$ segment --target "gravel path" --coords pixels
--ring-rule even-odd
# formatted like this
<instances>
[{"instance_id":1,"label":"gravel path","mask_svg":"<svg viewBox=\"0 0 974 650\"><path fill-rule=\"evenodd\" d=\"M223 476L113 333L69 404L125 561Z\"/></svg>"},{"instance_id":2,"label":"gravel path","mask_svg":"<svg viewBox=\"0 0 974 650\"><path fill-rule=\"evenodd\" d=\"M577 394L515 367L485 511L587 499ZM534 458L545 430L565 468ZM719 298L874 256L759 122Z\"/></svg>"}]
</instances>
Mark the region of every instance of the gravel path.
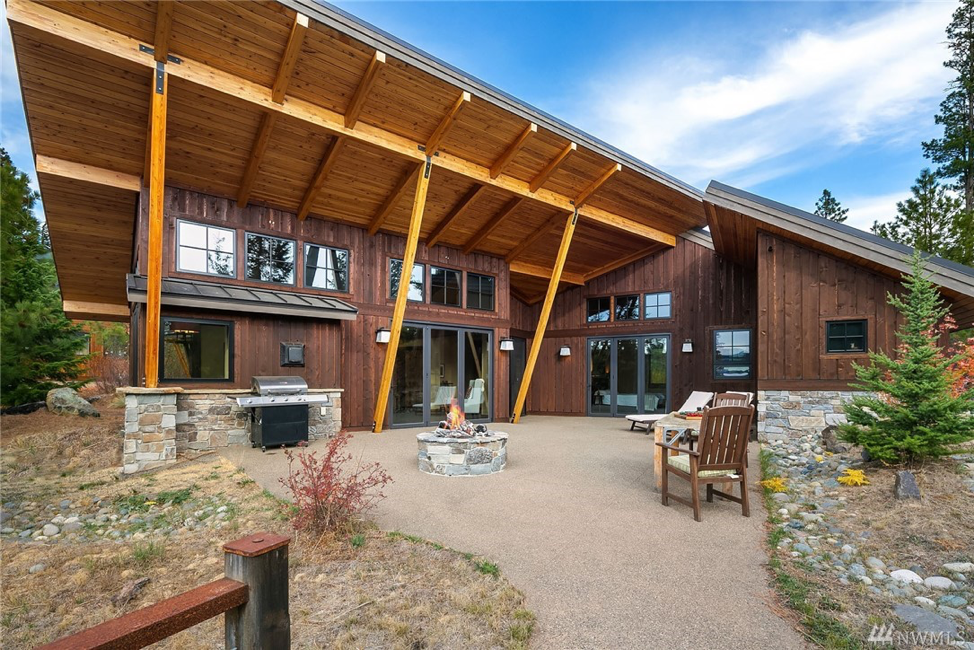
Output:
<instances>
[{"instance_id":1,"label":"gravel path","mask_svg":"<svg viewBox=\"0 0 974 650\"><path fill-rule=\"evenodd\" d=\"M381 462L395 480L374 516L381 528L396 529L491 558L511 581L528 595L528 605L539 617L533 645L544 648L803 648L802 638L767 606L774 597L767 584L764 524L765 516L757 487L757 444L752 444L752 517L742 518L739 505L729 502L703 503L703 523L694 522L691 510L679 504L663 507L653 487L652 436L628 431L622 420L530 416L519 424L498 427L511 433L507 470L498 475L475 477L445 477L426 475L417 470L415 429L356 434L349 447L357 457ZM223 453L264 487L282 496L278 478L287 470L284 454L234 446Z\"/></svg>"}]
</instances>

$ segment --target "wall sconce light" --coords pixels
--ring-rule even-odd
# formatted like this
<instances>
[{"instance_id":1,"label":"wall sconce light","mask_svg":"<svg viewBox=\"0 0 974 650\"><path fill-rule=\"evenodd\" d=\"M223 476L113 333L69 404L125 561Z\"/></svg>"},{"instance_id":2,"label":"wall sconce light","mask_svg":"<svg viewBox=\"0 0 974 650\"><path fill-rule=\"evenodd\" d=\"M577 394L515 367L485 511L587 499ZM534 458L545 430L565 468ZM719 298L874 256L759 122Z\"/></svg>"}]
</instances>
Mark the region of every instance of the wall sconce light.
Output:
<instances>
[{"instance_id":1,"label":"wall sconce light","mask_svg":"<svg viewBox=\"0 0 974 650\"><path fill-rule=\"evenodd\" d=\"M564 345L560 347L559 355L562 357L567 357L571 356L571 351L569 346L565 345Z\"/></svg>"},{"instance_id":2,"label":"wall sconce light","mask_svg":"<svg viewBox=\"0 0 974 650\"><path fill-rule=\"evenodd\" d=\"M682 345L682 352L687 353L693 353L693 343L691 339L685 339Z\"/></svg>"},{"instance_id":3,"label":"wall sconce light","mask_svg":"<svg viewBox=\"0 0 974 650\"><path fill-rule=\"evenodd\" d=\"M387 328L382 328L377 329L376 334L376 343L386 344L390 342L391 336L391 331Z\"/></svg>"},{"instance_id":4,"label":"wall sconce light","mask_svg":"<svg viewBox=\"0 0 974 650\"><path fill-rule=\"evenodd\" d=\"M514 343L513 339L509 338L501 338L499 342L499 349L502 351L513 351L514 347Z\"/></svg>"}]
</instances>

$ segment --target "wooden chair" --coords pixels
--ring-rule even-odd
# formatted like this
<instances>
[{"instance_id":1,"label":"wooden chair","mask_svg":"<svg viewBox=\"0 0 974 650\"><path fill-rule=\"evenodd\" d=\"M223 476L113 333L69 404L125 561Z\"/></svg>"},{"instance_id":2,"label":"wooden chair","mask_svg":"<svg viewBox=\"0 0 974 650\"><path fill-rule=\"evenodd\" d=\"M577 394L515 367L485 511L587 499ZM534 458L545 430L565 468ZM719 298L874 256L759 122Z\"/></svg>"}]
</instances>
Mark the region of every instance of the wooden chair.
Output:
<instances>
[{"instance_id":1,"label":"wooden chair","mask_svg":"<svg viewBox=\"0 0 974 650\"><path fill-rule=\"evenodd\" d=\"M735 405L746 406L751 406L752 393L732 392L719 393L714 399L713 404L714 407Z\"/></svg>"},{"instance_id":2,"label":"wooden chair","mask_svg":"<svg viewBox=\"0 0 974 650\"><path fill-rule=\"evenodd\" d=\"M662 470L662 504L668 507L669 497L691 507L696 521L701 521L698 486L703 482L707 487L707 502L713 502L713 494L741 504L743 516L749 517L749 506L747 480L747 447L754 410L753 406L724 406L720 407L705 408L700 431L697 451L658 441L659 453L666 454ZM692 501L668 493L668 477L671 472L691 482ZM715 483L740 483L741 496L737 497L714 488ZM678 452L674 456L668 452Z\"/></svg>"}]
</instances>

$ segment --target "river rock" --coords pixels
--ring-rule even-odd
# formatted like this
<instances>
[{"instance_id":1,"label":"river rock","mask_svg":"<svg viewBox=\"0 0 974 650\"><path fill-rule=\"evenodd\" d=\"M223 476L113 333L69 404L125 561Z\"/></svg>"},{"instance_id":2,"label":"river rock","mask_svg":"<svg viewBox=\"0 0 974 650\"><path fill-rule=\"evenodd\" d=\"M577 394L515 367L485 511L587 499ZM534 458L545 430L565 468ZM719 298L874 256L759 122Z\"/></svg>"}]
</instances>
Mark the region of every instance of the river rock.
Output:
<instances>
[{"instance_id":1,"label":"river rock","mask_svg":"<svg viewBox=\"0 0 974 650\"><path fill-rule=\"evenodd\" d=\"M874 570L882 571L886 569L885 563L881 560L875 557L869 557L865 560L865 564L871 568L876 569Z\"/></svg>"},{"instance_id":2,"label":"river rock","mask_svg":"<svg viewBox=\"0 0 974 650\"><path fill-rule=\"evenodd\" d=\"M923 581L925 586L933 589L944 590L952 590L955 586L953 581L945 577L939 576L932 576L927 578Z\"/></svg>"},{"instance_id":3,"label":"river rock","mask_svg":"<svg viewBox=\"0 0 974 650\"><path fill-rule=\"evenodd\" d=\"M60 529L55 525L50 523L43 526L42 533L44 536L51 537L60 533Z\"/></svg>"},{"instance_id":4,"label":"river rock","mask_svg":"<svg viewBox=\"0 0 974 650\"><path fill-rule=\"evenodd\" d=\"M937 605L932 599L922 596L918 596L913 599L917 604L923 608L931 611L935 610Z\"/></svg>"},{"instance_id":5,"label":"river rock","mask_svg":"<svg viewBox=\"0 0 974 650\"><path fill-rule=\"evenodd\" d=\"M28 569L29 574L35 574L43 571L46 569L46 565L42 564L43 563L39 563L32 566Z\"/></svg>"},{"instance_id":6,"label":"river rock","mask_svg":"<svg viewBox=\"0 0 974 650\"><path fill-rule=\"evenodd\" d=\"M825 449L830 452L835 453L842 453L848 451L848 446L839 442L837 435L837 427L833 425L826 427L822 432L822 438Z\"/></svg>"},{"instance_id":7,"label":"river rock","mask_svg":"<svg viewBox=\"0 0 974 650\"><path fill-rule=\"evenodd\" d=\"M900 569L895 571L891 572L890 577L895 580L906 583L923 583L923 579L915 572L907 569Z\"/></svg>"},{"instance_id":8,"label":"river rock","mask_svg":"<svg viewBox=\"0 0 974 650\"><path fill-rule=\"evenodd\" d=\"M894 607L894 613L902 620L910 624L914 625L919 632L929 632L935 634L944 634L953 636L957 633L958 627L955 623L938 615L917 606L901 604Z\"/></svg>"},{"instance_id":9,"label":"river rock","mask_svg":"<svg viewBox=\"0 0 974 650\"><path fill-rule=\"evenodd\" d=\"M960 573L964 574L974 572L974 563L970 562L956 562L952 563L942 564L942 568L951 573Z\"/></svg>"},{"instance_id":10,"label":"river rock","mask_svg":"<svg viewBox=\"0 0 974 650\"><path fill-rule=\"evenodd\" d=\"M46 404L49 411L59 415L76 415L84 417L100 417L99 411L83 398L73 389L65 387L49 390L46 400Z\"/></svg>"}]
</instances>

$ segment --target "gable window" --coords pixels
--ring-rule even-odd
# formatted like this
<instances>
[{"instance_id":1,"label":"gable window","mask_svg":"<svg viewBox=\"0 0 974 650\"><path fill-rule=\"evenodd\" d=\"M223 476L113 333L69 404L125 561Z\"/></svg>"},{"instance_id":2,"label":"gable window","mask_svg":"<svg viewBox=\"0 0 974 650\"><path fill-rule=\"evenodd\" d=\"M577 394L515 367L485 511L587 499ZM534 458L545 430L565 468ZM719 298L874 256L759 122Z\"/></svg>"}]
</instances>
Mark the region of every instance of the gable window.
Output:
<instances>
[{"instance_id":1,"label":"gable window","mask_svg":"<svg viewBox=\"0 0 974 650\"><path fill-rule=\"evenodd\" d=\"M461 275L460 271L435 267L431 267L430 276L430 282L431 286L430 295L430 303L437 304L452 306L461 306Z\"/></svg>"},{"instance_id":2,"label":"gable window","mask_svg":"<svg viewBox=\"0 0 974 650\"><path fill-rule=\"evenodd\" d=\"M645 314L645 320L672 318L672 296L671 292L661 292L659 293L653 293L645 294L645 300L644 304Z\"/></svg>"},{"instance_id":3,"label":"gable window","mask_svg":"<svg viewBox=\"0 0 974 650\"><path fill-rule=\"evenodd\" d=\"M615 320L638 320L640 316L639 301L639 295L623 295L615 297Z\"/></svg>"},{"instance_id":4,"label":"gable window","mask_svg":"<svg viewBox=\"0 0 974 650\"><path fill-rule=\"evenodd\" d=\"M348 251L343 249L305 244L305 286L336 291L347 292L349 284L348 273Z\"/></svg>"},{"instance_id":5,"label":"gable window","mask_svg":"<svg viewBox=\"0 0 974 650\"><path fill-rule=\"evenodd\" d=\"M479 309L493 312L495 304L495 280L493 276L482 275L471 273L467 273L467 308L472 309Z\"/></svg>"},{"instance_id":6,"label":"gable window","mask_svg":"<svg viewBox=\"0 0 974 650\"><path fill-rule=\"evenodd\" d=\"M714 379L749 379L751 375L751 330L715 330L714 335Z\"/></svg>"},{"instance_id":7,"label":"gable window","mask_svg":"<svg viewBox=\"0 0 974 650\"><path fill-rule=\"evenodd\" d=\"M177 271L232 277L235 277L235 230L177 220Z\"/></svg>"},{"instance_id":8,"label":"gable window","mask_svg":"<svg viewBox=\"0 0 974 650\"><path fill-rule=\"evenodd\" d=\"M826 323L826 349L828 353L861 353L867 350L867 320L847 320L845 321L830 321Z\"/></svg>"},{"instance_id":9,"label":"gable window","mask_svg":"<svg viewBox=\"0 0 974 650\"><path fill-rule=\"evenodd\" d=\"M410 279L407 294L407 299L411 301L423 302L425 298L424 288L425 266L417 263L413 265L413 270ZM397 295L399 286L399 282L402 272L403 260L393 259L390 262L390 297L395 299Z\"/></svg>"},{"instance_id":10,"label":"gable window","mask_svg":"<svg viewBox=\"0 0 974 650\"><path fill-rule=\"evenodd\" d=\"M246 279L251 280L283 284L295 284L295 250L296 246L294 241L269 236L247 233L246 238Z\"/></svg>"},{"instance_id":11,"label":"gable window","mask_svg":"<svg viewBox=\"0 0 974 650\"><path fill-rule=\"evenodd\" d=\"M162 379L232 380L232 323L227 321L195 320L163 317L162 342L160 360Z\"/></svg>"},{"instance_id":12,"label":"gable window","mask_svg":"<svg viewBox=\"0 0 974 650\"><path fill-rule=\"evenodd\" d=\"M606 322L610 320L611 308L609 297L598 297L587 299L587 322Z\"/></svg>"}]
</instances>

